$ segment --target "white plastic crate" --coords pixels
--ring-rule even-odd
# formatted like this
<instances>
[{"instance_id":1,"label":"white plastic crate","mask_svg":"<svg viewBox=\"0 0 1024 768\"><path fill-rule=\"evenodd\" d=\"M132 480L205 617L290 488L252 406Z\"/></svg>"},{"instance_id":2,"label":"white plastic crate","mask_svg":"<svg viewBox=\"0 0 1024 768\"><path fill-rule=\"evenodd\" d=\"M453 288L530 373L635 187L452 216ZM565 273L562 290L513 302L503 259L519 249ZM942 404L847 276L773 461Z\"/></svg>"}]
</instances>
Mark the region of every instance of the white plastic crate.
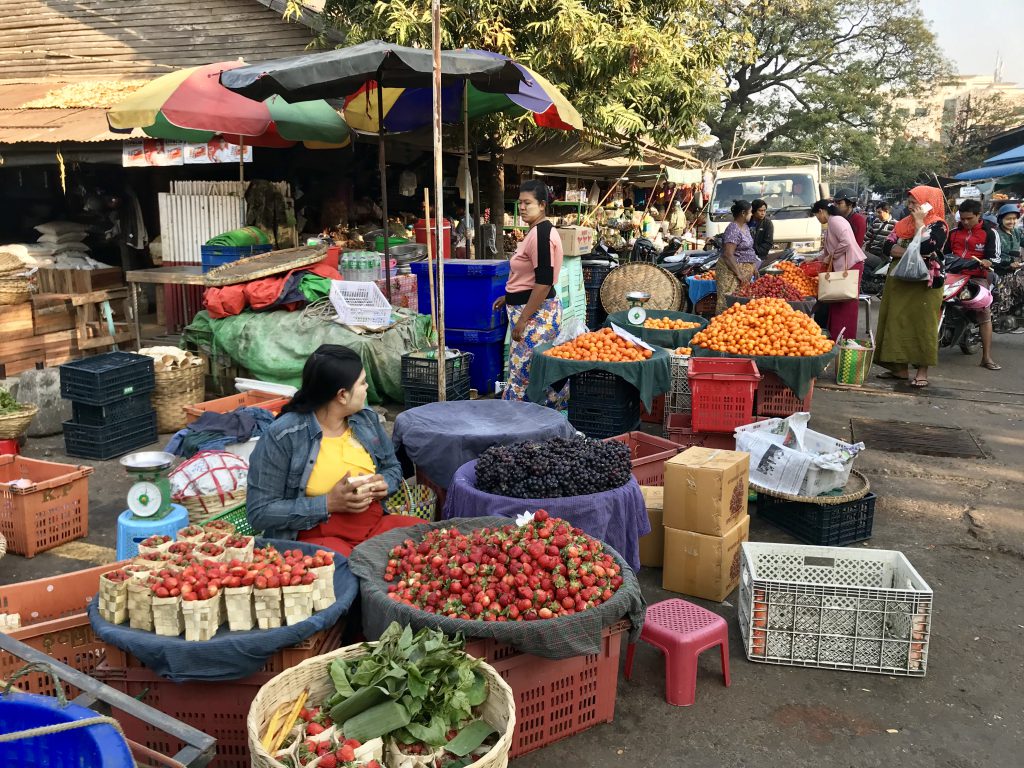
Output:
<instances>
[{"instance_id":1,"label":"white plastic crate","mask_svg":"<svg viewBox=\"0 0 1024 768\"><path fill-rule=\"evenodd\" d=\"M343 281L332 281L329 298L338 316L339 324L378 328L389 326L391 318L391 305L374 282Z\"/></svg>"},{"instance_id":2,"label":"white plastic crate","mask_svg":"<svg viewBox=\"0 0 1024 768\"><path fill-rule=\"evenodd\" d=\"M933 602L933 592L900 551L761 543L745 543L741 545L739 621L747 658L755 662L910 676L926 675Z\"/></svg>"},{"instance_id":3,"label":"white plastic crate","mask_svg":"<svg viewBox=\"0 0 1024 768\"><path fill-rule=\"evenodd\" d=\"M691 411L691 392L688 377L688 367L690 356L670 354L671 374L671 386L666 395L663 426L667 429L668 419L671 414Z\"/></svg>"}]
</instances>

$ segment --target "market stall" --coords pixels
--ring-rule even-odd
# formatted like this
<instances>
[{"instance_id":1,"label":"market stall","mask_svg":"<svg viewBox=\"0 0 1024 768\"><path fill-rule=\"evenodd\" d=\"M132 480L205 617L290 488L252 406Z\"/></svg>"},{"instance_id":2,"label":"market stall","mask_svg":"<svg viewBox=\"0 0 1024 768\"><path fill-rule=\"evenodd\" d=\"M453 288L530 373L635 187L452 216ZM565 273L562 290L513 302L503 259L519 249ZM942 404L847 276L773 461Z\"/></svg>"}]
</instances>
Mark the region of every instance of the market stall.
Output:
<instances>
[{"instance_id":1,"label":"market stall","mask_svg":"<svg viewBox=\"0 0 1024 768\"><path fill-rule=\"evenodd\" d=\"M650 344L667 349L672 349L689 346L692 337L708 324L708 320L700 316L682 312L666 311L647 311L645 321L639 326L628 321L628 312L623 311L610 314L605 322L606 327L613 323Z\"/></svg>"}]
</instances>

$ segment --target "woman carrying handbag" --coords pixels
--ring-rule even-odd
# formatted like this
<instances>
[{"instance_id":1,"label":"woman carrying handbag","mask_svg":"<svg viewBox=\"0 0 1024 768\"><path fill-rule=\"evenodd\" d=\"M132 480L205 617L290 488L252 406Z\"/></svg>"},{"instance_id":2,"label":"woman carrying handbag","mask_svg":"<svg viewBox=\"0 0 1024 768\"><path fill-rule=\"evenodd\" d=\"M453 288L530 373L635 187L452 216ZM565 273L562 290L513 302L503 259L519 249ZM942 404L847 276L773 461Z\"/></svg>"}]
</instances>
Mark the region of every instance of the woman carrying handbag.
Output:
<instances>
[{"instance_id":1,"label":"woman carrying handbag","mask_svg":"<svg viewBox=\"0 0 1024 768\"><path fill-rule=\"evenodd\" d=\"M830 337L835 341L841 335L846 338L856 338L858 325L860 282L866 256L858 243L850 224L828 200L820 200L811 207L811 214L815 216L825 229L823 249L818 258L824 265L818 277L819 285L818 301L822 319L826 325Z\"/></svg>"}]
</instances>

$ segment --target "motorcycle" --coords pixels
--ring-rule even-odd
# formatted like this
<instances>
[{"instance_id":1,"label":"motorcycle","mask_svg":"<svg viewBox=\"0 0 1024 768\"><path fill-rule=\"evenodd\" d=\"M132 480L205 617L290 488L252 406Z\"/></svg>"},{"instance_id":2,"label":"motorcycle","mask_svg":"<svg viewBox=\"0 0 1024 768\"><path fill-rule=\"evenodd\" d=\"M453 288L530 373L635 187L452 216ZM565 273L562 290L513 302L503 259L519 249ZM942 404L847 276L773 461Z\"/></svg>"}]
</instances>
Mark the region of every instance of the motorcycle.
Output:
<instances>
[{"instance_id":1,"label":"motorcycle","mask_svg":"<svg viewBox=\"0 0 1024 768\"><path fill-rule=\"evenodd\" d=\"M975 270L956 273L949 273L945 278L938 336L940 348L959 346L964 355L973 355L979 351L981 344L981 335L980 328L973 316L973 312L991 306L992 296L987 286L978 282L972 282L972 277L978 277Z\"/></svg>"}]
</instances>

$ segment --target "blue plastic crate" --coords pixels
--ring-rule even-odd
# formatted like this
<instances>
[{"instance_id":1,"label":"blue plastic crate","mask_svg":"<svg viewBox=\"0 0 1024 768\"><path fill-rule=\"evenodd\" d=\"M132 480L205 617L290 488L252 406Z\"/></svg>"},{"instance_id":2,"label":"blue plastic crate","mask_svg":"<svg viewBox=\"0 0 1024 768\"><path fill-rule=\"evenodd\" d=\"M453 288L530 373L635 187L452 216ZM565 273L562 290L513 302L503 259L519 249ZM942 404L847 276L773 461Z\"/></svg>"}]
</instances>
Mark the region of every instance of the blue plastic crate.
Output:
<instances>
[{"instance_id":1,"label":"blue plastic crate","mask_svg":"<svg viewBox=\"0 0 1024 768\"><path fill-rule=\"evenodd\" d=\"M464 352L468 352L473 355L470 367L470 380L472 388L476 389L481 396L493 392L496 381L500 380L504 367L504 348L505 328L500 327L492 330L446 329L446 345Z\"/></svg>"},{"instance_id":2,"label":"blue plastic crate","mask_svg":"<svg viewBox=\"0 0 1024 768\"><path fill-rule=\"evenodd\" d=\"M494 311L493 304L497 298L504 295L510 269L508 260L486 260L453 259L445 261L445 324L457 328L479 330L490 330L503 327L508 323L505 309ZM427 262L413 262L410 266L417 277L418 305L420 313L428 313L430 305L429 283L426 270Z\"/></svg>"},{"instance_id":3,"label":"blue plastic crate","mask_svg":"<svg viewBox=\"0 0 1024 768\"><path fill-rule=\"evenodd\" d=\"M227 246L205 245L201 246L201 256L202 272L205 273L215 268L244 258L269 252L273 250L273 244L261 244L259 245L237 246Z\"/></svg>"}]
</instances>

